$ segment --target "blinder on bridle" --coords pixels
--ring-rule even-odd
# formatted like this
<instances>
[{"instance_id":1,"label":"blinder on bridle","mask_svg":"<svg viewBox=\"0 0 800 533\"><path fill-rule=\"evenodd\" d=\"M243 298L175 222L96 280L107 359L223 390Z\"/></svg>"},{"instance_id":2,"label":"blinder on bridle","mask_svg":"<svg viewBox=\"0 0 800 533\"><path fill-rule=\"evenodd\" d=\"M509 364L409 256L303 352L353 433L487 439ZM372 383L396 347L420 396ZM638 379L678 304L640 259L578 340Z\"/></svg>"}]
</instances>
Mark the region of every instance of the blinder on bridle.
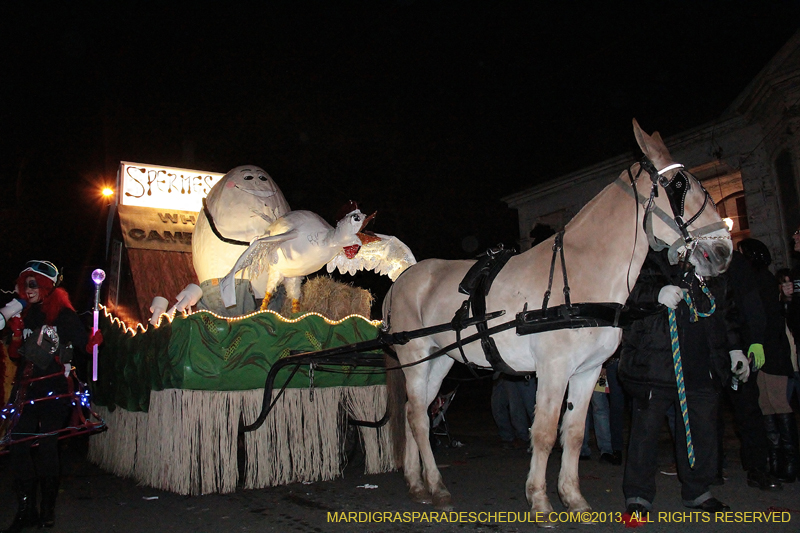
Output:
<instances>
[{"instance_id":1,"label":"blinder on bridle","mask_svg":"<svg viewBox=\"0 0 800 533\"><path fill-rule=\"evenodd\" d=\"M651 247L657 251L669 248L668 257L671 264L678 264L679 258L678 250L684 246L687 255L681 259L688 260L695 247L698 239L710 233L727 228L723 222L718 222L693 230L689 230L689 226L695 222L705 210L709 203L715 208L713 200L710 195L695 178L704 195L704 201L699 210L689 218L685 220L685 204L686 198L692 186L692 175L680 164L672 164L659 171L648 158L644 158L640 163L639 174L643 170L649 174L652 184L650 196L646 203L646 213L642 223ZM681 237L670 245L654 236L652 229L652 216L653 212ZM672 218L655 205L654 200L658 195L659 185L664 189L671 207ZM664 174L670 170L679 169L671 178L667 179ZM631 181L634 188L636 179L631 176Z\"/></svg>"}]
</instances>

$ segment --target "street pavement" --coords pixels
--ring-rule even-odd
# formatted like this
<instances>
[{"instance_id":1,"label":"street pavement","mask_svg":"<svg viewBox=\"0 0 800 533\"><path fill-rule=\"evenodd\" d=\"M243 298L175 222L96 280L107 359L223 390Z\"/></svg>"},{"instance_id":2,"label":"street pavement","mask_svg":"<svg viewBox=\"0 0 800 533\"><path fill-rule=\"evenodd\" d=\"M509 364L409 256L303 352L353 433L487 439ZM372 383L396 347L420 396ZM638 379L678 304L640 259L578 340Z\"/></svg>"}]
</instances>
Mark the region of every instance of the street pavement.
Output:
<instances>
[{"instance_id":1,"label":"street pavement","mask_svg":"<svg viewBox=\"0 0 800 533\"><path fill-rule=\"evenodd\" d=\"M454 499L455 514L433 515L431 507L409 501L401 472L365 476L362 464L357 459L344 470L344 475L336 480L306 484L300 483L257 490L242 490L226 495L182 496L138 485L131 480L114 476L85 461L85 443L75 438L62 444L63 474L54 532L254 532L287 531L296 532L395 531L512 532L537 530L530 521L524 488L531 457L525 449L502 449L490 414L488 393L483 386L462 386L448 413L452 436L464 445L459 447L437 446L436 455L444 480ZM645 532L800 532L800 482L785 485L781 492L764 492L748 486L738 458L738 442L728 415L725 440L727 481L722 486L712 487L714 495L731 506L732 511L749 514L705 517L680 506L680 485L676 477L658 474L654 522L636 529ZM627 530L616 521L625 506L621 488L623 467L599 462L596 448L592 460L579 462L581 490L596 512L594 524L559 522L558 530L598 532ZM0 528L9 524L15 512L9 469L8 455L0 456ZM555 449L548 465L548 491L556 512L565 511L555 491L561 452ZM659 466L666 468L672 464L672 449L666 424L661 436ZM765 517L784 521L777 523L751 522ZM555 517L567 520L566 514Z\"/></svg>"}]
</instances>

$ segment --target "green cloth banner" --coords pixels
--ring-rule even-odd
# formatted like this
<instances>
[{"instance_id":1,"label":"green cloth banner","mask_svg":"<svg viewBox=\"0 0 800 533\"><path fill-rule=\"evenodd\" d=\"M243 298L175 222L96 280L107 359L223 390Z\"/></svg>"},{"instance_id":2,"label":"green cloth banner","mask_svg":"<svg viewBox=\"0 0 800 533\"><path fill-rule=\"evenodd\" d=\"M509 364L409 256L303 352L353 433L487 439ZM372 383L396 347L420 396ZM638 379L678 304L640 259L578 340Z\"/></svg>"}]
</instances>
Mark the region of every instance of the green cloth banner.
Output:
<instances>
[{"instance_id":1,"label":"green cloth banner","mask_svg":"<svg viewBox=\"0 0 800 533\"><path fill-rule=\"evenodd\" d=\"M92 384L92 401L113 410L116 405L130 411L148 411L150 391L170 388L217 391L245 390L263 388L270 368L279 359L289 356L291 351L317 351L377 338L377 326L360 317L351 317L333 325L318 315L307 315L299 320L286 320L270 312L261 312L245 318L226 319L201 311L187 317L179 316L170 323L163 319L159 328L151 327L135 334L105 313L100 313L100 327L105 341L99 350L98 381ZM337 367L342 372L328 372L317 369L314 374L314 387L375 385L385 383L384 370L367 367ZM309 387L307 366L299 368L288 387ZM294 367L288 366L277 374L275 388L280 388Z\"/></svg>"}]
</instances>

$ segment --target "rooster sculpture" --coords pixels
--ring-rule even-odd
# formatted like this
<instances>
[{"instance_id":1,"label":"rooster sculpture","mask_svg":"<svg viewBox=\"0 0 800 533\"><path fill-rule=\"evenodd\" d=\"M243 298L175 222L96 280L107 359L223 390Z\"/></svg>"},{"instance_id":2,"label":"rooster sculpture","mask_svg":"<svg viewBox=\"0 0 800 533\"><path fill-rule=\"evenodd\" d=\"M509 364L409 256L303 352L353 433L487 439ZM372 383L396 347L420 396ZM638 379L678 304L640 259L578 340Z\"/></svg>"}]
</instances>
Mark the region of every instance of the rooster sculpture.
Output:
<instances>
[{"instance_id":1,"label":"rooster sculpture","mask_svg":"<svg viewBox=\"0 0 800 533\"><path fill-rule=\"evenodd\" d=\"M352 209L333 227L315 213L308 211L292 211L279 218L270 225L265 236L254 240L227 275L220 281L221 295L225 305L235 301L234 285L236 273L242 272L251 278L261 277L266 271L266 287L262 310L266 307L279 284L283 284L292 303L292 312L299 312L300 289L303 278L327 265L328 273L337 269L342 273L354 274L357 270L373 270L380 274L387 275L393 280L405 269L416 262L411 250L396 237L364 232L364 228L375 215L365 216L352 201Z\"/></svg>"}]
</instances>

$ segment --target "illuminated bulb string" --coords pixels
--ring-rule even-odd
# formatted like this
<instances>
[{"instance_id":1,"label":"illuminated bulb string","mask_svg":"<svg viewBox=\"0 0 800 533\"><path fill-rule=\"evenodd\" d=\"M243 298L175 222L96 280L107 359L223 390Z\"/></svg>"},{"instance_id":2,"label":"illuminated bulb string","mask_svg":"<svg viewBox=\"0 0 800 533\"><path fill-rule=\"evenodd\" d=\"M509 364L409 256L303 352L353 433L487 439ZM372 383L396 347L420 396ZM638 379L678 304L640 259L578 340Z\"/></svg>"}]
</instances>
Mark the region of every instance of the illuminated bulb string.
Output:
<instances>
[{"instance_id":1,"label":"illuminated bulb string","mask_svg":"<svg viewBox=\"0 0 800 533\"><path fill-rule=\"evenodd\" d=\"M351 318L357 318L365 321L376 328L382 324L382 320L373 320L358 314L351 314L339 320L334 321L317 312L308 312L298 317L291 319L286 318L274 311L270 310L261 310L237 317L229 317L221 316L207 310L200 310L193 313L183 313L184 318L199 313L206 313L218 319L230 322L235 322L249 318L261 314L270 313L285 323L292 324L297 323L311 316L316 316L321 318L329 325L338 325ZM111 313L106 306L101 304L100 307L111 323L116 325L122 329L126 333L130 333L133 337L140 332L146 332L150 327L138 322L135 327L131 327L122 320ZM166 317L171 324L174 318L166 313L162 313L158 318Z\"/></svg>"}]
</instances>

